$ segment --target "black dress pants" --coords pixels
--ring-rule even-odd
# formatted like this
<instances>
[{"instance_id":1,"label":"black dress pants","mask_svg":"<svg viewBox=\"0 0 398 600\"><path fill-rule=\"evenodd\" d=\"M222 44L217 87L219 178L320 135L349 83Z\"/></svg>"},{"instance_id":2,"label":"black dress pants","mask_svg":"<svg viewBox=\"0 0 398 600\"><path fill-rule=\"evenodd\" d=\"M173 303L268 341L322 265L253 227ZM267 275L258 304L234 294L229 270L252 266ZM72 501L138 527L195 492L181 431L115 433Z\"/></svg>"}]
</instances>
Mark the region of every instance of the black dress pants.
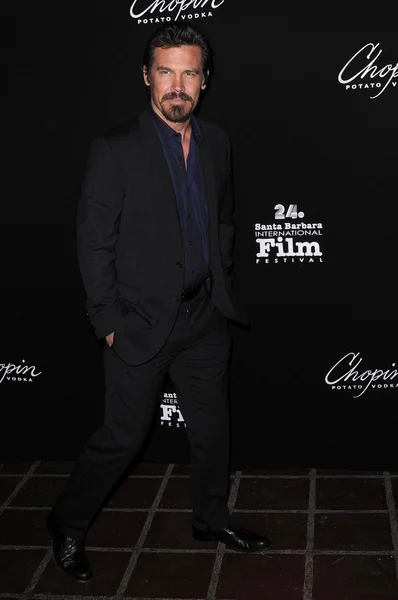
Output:
<instances>
[{"instance_id":1,"label":"black dress pants","mask_svg":"<svg viewBox=\"0 0 398 600\"><path fill-rule=\"evenodd\" d=\"M202 530L223 528L231 522L227 504L229 473L229 415L227 395L227 375L230 350L230 337L227 321L212 304L205 285L195 298L181 304L174 327L166 343L156 356L142 365L132 367L121 360L112 349L106 346L104 350L104 364L106 389L104 423L89 438L68 480L65 490L58 499L51 512L51 516L62 533L72 536L85 536L93 519L116 484L141 448L158 409L161 390L167 373L177 389L180 408L184 417L191 447L193 525Z\"/></svg>"}]
</instances>

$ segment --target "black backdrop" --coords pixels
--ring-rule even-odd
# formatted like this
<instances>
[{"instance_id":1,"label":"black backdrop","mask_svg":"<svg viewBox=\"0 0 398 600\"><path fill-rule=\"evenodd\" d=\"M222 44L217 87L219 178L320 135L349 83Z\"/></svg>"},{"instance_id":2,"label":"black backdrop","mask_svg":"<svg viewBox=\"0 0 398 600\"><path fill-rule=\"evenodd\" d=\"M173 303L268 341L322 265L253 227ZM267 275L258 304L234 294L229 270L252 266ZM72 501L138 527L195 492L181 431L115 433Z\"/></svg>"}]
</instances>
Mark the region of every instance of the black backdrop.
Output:
<instances>
[{"instance_id":1,"label":"black backdrop","mask_svg":"<svg viewBox=\"0 0 398 600\"><path fill-rule=\"evenodd\" d=\"M35 3L16 15L6 9L1 20L3 123L2 199L1 208L2 278L0 394L1 460L74 459L90 432L100 424L103 406L102 353L86 319L85 298L77 267L75 248L75 214L88 147L93 136L143 111L147 101L139 65L146 39L162 18L189 20L208 35L215 52L215 70L209 89L200 106L200 116L224 127L232 138L234 149L237 234L235 255L237 287L251 317L251 331L233 327L234 348L231 371L231 401L234 465L239 466L267 466L299 464L393 468L396 464L397 436L396 310L398 284L396 274L396 152L398 81L398 46L396 33L374 13L350 18L337 12L273 12L264 1L218 0L139 0L132 5L134 14L147 12L138 19L130 14L131 2L123 0L98 0L94 2ZM186 461L190 455L174 390L166 384L158 418L145 449L145 460Z\"/></svg>"}]
</instances>

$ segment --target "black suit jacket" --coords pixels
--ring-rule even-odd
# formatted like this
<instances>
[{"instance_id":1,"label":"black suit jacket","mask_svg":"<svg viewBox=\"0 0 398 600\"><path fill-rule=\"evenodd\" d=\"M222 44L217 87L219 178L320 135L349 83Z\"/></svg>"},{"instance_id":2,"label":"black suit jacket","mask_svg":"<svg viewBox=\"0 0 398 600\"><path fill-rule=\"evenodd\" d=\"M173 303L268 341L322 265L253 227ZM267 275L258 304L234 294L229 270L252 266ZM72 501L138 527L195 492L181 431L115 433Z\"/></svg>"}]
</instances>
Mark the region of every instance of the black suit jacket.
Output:
<instances>
[{"instance_id":1,"label":"black suit jacket","mask_svg":"<svg viewBox=\"0 0 398 600\"><path fill-rule=\"evenodd\" d=\"M173 326L178 310L183 281L184 252L174 189L160 141L149 114L146 110L135 120L95 140L92 144L83 183L77 221L78 256L80 269L87 296L88 316L98 338L115 331L113 348L120 357L130 364L141 364L155 355L165 342ZM233 207L233 193L230 142L224 131L215 125L199 120L203 133L200 151L203 165L209 213L210 245L210 262L212 277L211 297L215 305L227 318L247 324L246 313L239 305L232 289Z\"/></svg>"}]
</instances>

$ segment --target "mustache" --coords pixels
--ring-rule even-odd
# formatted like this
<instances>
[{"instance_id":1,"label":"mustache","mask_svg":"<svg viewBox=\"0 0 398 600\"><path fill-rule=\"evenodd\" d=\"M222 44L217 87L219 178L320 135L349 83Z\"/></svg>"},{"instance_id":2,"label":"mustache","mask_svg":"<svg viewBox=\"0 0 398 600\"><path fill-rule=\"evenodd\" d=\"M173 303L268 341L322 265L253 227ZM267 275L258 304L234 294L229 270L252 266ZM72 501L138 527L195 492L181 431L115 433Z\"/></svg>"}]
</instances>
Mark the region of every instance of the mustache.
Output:
<instances>
[{"instance_id":1,"label":"mustache","mask_svg":"<svg viewBox=\"0 0 398 600\"><path fill-rule=\"evenodd\" d=\"M193 98L184 92L173 92L171 93L165 94L162 99L162 101L167 100L171 100L179 98L185 101L193 102Z\"/></svg>"}]
</instances>

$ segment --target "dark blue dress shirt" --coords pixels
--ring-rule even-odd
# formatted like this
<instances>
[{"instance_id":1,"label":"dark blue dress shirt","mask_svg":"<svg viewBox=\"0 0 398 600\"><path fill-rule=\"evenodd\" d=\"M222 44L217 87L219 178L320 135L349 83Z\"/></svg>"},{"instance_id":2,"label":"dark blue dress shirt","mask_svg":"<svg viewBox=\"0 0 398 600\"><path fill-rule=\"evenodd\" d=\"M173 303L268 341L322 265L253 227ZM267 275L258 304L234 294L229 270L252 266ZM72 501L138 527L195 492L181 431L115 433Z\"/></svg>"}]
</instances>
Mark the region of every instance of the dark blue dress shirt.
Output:
<instances>
[{"instance_id":1,"label":"dark blue dress shirt","mask_svg":"<svg viewBox=\"0 0 398 600\"><path fill-rule=\"evenodd\" d=\"M209 264L209 234L207 201L203 171L199 148L203 136L199 124L192 114L191 119L192 130L187 165L185 165L181 134L175 131L153 111L150 105L149 110L152 116L155 128L159 136L172 180L177 202L177 206L185 253L183 289L189 288L198 284L208 277L210 271Z\"/></svg>"}]
</instances>

